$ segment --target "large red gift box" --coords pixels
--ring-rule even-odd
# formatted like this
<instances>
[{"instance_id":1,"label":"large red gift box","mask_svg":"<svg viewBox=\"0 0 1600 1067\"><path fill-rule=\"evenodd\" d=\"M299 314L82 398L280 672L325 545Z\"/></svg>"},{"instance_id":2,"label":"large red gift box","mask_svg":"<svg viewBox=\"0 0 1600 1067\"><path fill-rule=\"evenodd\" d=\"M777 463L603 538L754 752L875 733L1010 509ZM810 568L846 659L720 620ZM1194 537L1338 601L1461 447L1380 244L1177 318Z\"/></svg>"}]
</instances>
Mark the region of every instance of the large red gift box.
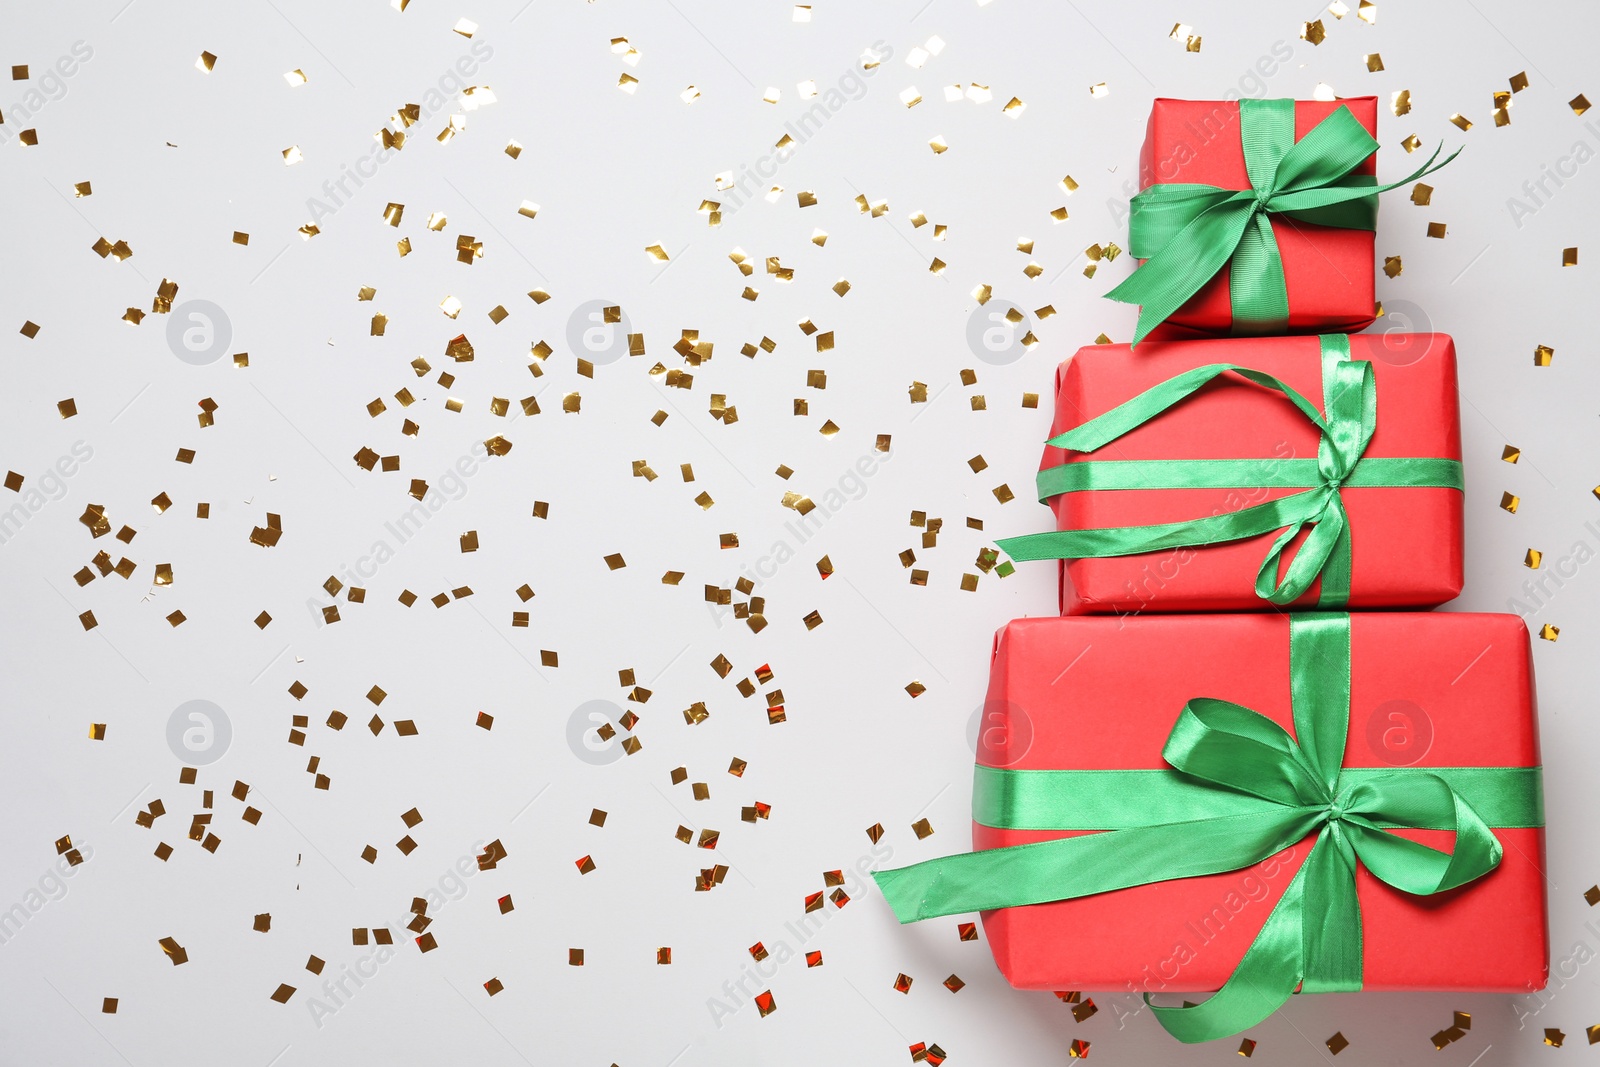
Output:
<instances>
[{"instance_id":1,"label":"large red gift box","mask_svg":"<svg viewBox=\"0 0 1600 1067\"><path fill-rule=\"evenodd\" d=\"M1053 618L1012 621L997 634L977 763L1012 770L1161 768L1164 742L1185 702L1200 695L1236 702L1292 731L1288 616L1276 614ZM1440 613L1357 613L1350 617L1351 714L1343 763L1346 768L1533 767L1539 765L1528 633L1515 615ZM1074 899L984 912L982 918L998 967L1014 986L1028 989L1191 992L1217 990L1227 980L1312 848L1312 837L1264 862L1231 872L1149 884ZM1494 828L1504 854L1498 868L1459 888L1427 897L1409 896L1357 868L1365 990L1444 989L1527 993L1545 984L1548 954L1541 828ZM974 847L981 851L1091 831L1006 830L974 823ZM1449 831L1396 829L1392 832L1439 849L1451 847Z\"/></svg>"},{"instance_id":2,"label":"large red gift box","mask_svg":"<svg viewBox=\"0 0 1600 1067\"><path fill-rule=\"evenodd\" d=\"M1340 492L1351 530L1350 607L1432 607L1458 596L1463 583L1462 492L1449 488L1346 485ZM1212 382L1185 400L1091 454L1046 447L1041 466L1105 460L1316 458L1319 432L1284 396L1229 374ZM1059 366L1052 438L1187 370L1208 364L1231 363L1274 374L1323 409L1322 369L1318 337L1222 338L1218 339L1087 346ZM1257 610L1271 606L1255 593L1256 574L1276 535L1266 534L1244 540L1125 556L1068 560L1061 565L1062 614ZM1376 429L1363 457L1429 457L1459 461L1461 454L1454 343L1448 335L1389 332L1349 336L1351 359L1371 362L1376 385ZM1087 490L1059 494L1049 500L1059 530L1166 524L1238 510L1301 491L1293 488ZM1289 607L1315 607L1320 581ZM1280 562L1282 572L1306 535L1303 531Z\"/></svg>"},{"instance_id":3,"label":"large red gift box","mask_svg":"<svg viewBox=\"0 0 1600 1067\"><path fill-rule=\"evenodd\" d=\"M1288 333L1360 331L1374 320L1375 231L1316 225L1282 216L1272 216L1272 227L1281 255L1289 304ZM1238 102L1158 98L1153 103L1140 160L1141 189L1156 184L1194 183L1241 190L1250 188L1242 146ZM1151 339L1227 335L1233 323L1228 271L1222 270L1151 335ZM1294 101L1296 142L1339 107L1345 107L1375 139L1377 123L1377 98L1369 96L1329 101ZM1376 155L1357 166L1352 174L1376 175Z\"/></svg>"}]
</instances>

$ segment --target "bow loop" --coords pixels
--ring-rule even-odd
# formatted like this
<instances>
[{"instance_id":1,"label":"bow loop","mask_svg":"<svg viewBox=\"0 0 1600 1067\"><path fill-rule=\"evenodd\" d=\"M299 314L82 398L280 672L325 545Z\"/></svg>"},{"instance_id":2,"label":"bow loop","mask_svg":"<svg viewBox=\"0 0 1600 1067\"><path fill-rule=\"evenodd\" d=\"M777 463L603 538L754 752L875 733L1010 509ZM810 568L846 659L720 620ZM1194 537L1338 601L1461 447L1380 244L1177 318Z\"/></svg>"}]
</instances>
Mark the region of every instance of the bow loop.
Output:
<instances>
[{"instance_id":1,"label":"bow loop","mask_svg":"<svg viewBox=\"0 0 1600 1067\"><path fill-rule=\"evenodd\" d=\"M1269 602L1281 606L1291 604L1305 594L1323 573L1347 536L1348 520L1338 489L1336 482L1306 494L1304 514L1280 532L1264 557L1256 576L1256 594ZM1295 553L1282 579L1278 578L1282 556L1292 541L1307 527L1312 531Z\"/></svg>"},{"instance_id":2,"label":"bow loop","mask_svg":"<svg viewBox=\"0 0 1600 1067\"><path fill-rule=\"evenodd\" d=\"M1492 831L1467 801L1439 776L1426 773L1412 773L1404 775L1393 774L1365 780L1341 790L1337 801L1345 807L1344 823L1357 856L1376 877L1399 890L1418 895L1428 895L1459 887L1495 869L1504 851ZM1455 831L1455 841L1446 852L1388 833L1383 827L1439 827Z\"/></svg>"},{"instance_id":3,"label":"bow loop","mask_svg":"<svg viewBox=\"0 0 1600 1067\"><path fill-rule=\"evenodd\" d=\"M1281 726L1252 710L1230 702L1209 698L1190 699L1180 714L1161 754L1173 768L1227 790L1254 796L1288 807L1320 807L1332 799L1292 737Z\"/></svg>"}]
</instances>

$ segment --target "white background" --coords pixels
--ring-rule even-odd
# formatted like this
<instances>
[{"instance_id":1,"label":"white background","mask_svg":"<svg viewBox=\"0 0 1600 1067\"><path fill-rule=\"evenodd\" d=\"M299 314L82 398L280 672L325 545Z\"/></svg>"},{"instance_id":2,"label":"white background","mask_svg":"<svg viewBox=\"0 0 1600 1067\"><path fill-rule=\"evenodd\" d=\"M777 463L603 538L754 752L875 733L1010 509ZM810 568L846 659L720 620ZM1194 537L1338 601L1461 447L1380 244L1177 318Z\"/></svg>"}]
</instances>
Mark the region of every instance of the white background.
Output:
<instances>
[{"instance_id":1,"label":"white background","mask_svg":"<svg viewBox=\"0 0 1600 1067\"><path fill-rule=\"evenodd\" d=\"M1120 1023L1110 995L1082 1026L1050 994L1009 991L982 943L959 943L953 918L901 929L861 880L806 945L788 928L827 871L911 862L968 846L968 723L982 699L989 634L1008 618L1054 610L1054 573L1042 563L960 590L981 548L1048 521L1029 496L1055 363L1102 332L1126 340L1134 311L1099 298L1130 269L1126 257L1084 279L1086 246L1127 239L1120 215L1153 96L1379 94L1385 181L1415 167L1400 140L1468 145L1424 208L1388 194L1376 245L1406 264L1377 294L1414 326L1452 332L1459 346L1467 476L1467 592L1452 608L1502 611L1515 596L1561 640L1534 640L1548 788L1553 958L1600 949L1582 891L1600 878L1593 851L1593 577L1586 567L1538 606L1521 593L1526 549L1587 559L1600 544L1591 308L1594 175L1584 166L1517 223L1506 201L1599 132L1566 105L1590 84L1597 17L1587 5L1380 1L1375 25L1328 16L1320 47L1297 39L1314 4L915 1L816 5L809 25L780 3L443 1L219 4L99 0L74 5L5 5L0 64L30 64L31 81L0 82L5 255L0 260L0 467L47 490L0 547L6 741L0 748L0 906L27 914L0 947L0 1063L552 1063L605 1065L908 1062L908 1045L936 1041L956 1064L1058 1063L1081 1037L1099 1062L1219 1062L1235 1043L1179 1048L1144 1014ZM1581 965L1551 1000L1431 994L1306 997L1251 1031L1257 1063L1314 1063L1335 1030L1352 1042L1338 1062L1438 1063L1428 1037L1466 1009L1475 1023L1448 1062L1532 1063L1553 1026L1577 1056L1600 1012L1595 968ZM1036 349L1007 366L980 361L965 340L977 284L1029 311L1051 303ZM150 304L163 277L222 310L232 338L214 364L181 362ZM797 83L845 89L826 121L776 168L777 202L718 194L713 175L755 167L807 107ZM567 319L591 300L620 305L649 350L578 376ZM191 698L223 708L232 744L185 788L166 723ZM390 534L413 477L433 484L494 433L515 449L474 469L408 541ZM372 152L376 131L443 81L449 100L335 206L322 188ZM568 745L568 721L591 699L639 711L637 756ZM432 893L436 951L405 944L376 968L350 929L403 924L413 897ZM686 328L716 347L685 392L648 375ZM770 626L758 635L702 596L757 574ZM824 952L820 969L792 959L729 996L755 943ZM323 580L361 566L368 598L320 626ZM776 727L732 686L769 662L788 718ZM821 503L845 478L825 524L802 542L780 500L791 489ZM185 837L202 788L215 788L215 855ZM71 576L103 547L138 567L79 588ZM414 719L418 737L367 733L371 686L384 688L383 720ZM93 502L135 540L93 539L76 518ZM1496 129L1490 95L1522 70L1531 82ZM66 834L91 858L58 883L53 842ZM495 418L489 398L536 394L541 415ZM364 472L350 458L364 446L401 459L400 473ZM47 487L42 476L80 440L93 456ZM858 483L845 475L889 433L893 452ZM78 41L93 52L59 83L41 79ZM678 825L722 832L714 853L676 842ZM945 520L937 548L923 550L912 510ZM989 85L993 100L945 102L945 85ZM248 542L269 511L283 516L277 547ZM491 86L497 103L461 112L464 84ZM264 817L251 827L228 792L239 779ZM623 668L654 692L647 705L624 705ZM496 838L509 856L480 874L471 857ZM359 966L376 975L340 994L321 985ZM896 557L910 547L931 578L915 588ZM409 857L396 849L410 807L423 814ZM825 354L795 324L808 317L837 340ZM1178 21L1204 36L1198 55L1167 37ZM133 247L126 263L90 251L98 236ZM476 361L447 361L445 342L465 331ZM731 868L715 891L692 891L698 869ZM878 41L891 54L861 81L860 55ZM946 47L918 70L906 58L936 35ZM714 392L738 407L732 426L707 415ZM555 350L534 380L527 350L542 338ZM159 797L168 813L147 831L133 815ZM473 266L454 260L460 235L484 244ZM311 718L304 748L286 742L295 713ZM764 988L779 1008L762 1020L747 995ZM725 201L720 229L696 211L705 198ZM427 598L463 585L475 594L436 609ZM434 139L452 113L467 125L448 145ZM747 360L738 349L766 335L778 349ZM857 212L856 195L889 202L879 219ZM741 806L771 803L770 820L742 823ZM157 945L167 936L190 957L174 968ZM738 246L758 269L746 280L727 257ZM699 700L712 715L690 728L679 712ZM618 36L642 53L631 67L609 47ZM393 552L375 571L361 561L383 540ZM795 272L787 285L763 269L770 255ZM1414 107L1400 119L1386 105L1403 88ZM864 829L888 828L876 857ZM313 789L312 755L332 788Z\"/></svg>"}]
</instances>

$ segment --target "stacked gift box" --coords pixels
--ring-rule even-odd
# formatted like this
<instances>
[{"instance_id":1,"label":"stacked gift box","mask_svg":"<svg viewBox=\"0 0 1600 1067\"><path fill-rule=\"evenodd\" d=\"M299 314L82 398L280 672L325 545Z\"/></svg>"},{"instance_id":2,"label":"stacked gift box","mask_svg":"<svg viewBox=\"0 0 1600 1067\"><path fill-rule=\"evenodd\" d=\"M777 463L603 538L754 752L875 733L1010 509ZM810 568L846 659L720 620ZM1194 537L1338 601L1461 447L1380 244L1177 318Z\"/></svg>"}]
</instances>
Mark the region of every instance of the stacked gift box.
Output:
<instances>
[{"instance_id":1,"label":"stacked gift box","mask_svg":"<svg viewBox=\"0 0 1600 1067\"><path fill-rule=\"evenodd\" d=\"M1088 346L1058 368L1055 417L1037 483L1057 529L1000 541L1015 560L1059 560L1061 617L1015 620L997 634L974 784L974 851L879 873L878 882L902 922L980 910L998 967L1017 988L1143 993L1159 1023L1184 1042L1215 1039L1254 1027L1297 992L1447 989L1526 993L1544 987L1547 971L1542 796L1528 633L1515 615L1429 612L1462 590L1462 471L1454 344L1447 334L1355 333L1373 322L1376 196L1449 163L1435 156L1400 182L1377 184L1375 99L1330 102L1156 100L1141 159L1142 191L1131 204L1129 246L1142 265L1108 296L1141 306L1133 344Z\"/></svg>"}]
</instances>

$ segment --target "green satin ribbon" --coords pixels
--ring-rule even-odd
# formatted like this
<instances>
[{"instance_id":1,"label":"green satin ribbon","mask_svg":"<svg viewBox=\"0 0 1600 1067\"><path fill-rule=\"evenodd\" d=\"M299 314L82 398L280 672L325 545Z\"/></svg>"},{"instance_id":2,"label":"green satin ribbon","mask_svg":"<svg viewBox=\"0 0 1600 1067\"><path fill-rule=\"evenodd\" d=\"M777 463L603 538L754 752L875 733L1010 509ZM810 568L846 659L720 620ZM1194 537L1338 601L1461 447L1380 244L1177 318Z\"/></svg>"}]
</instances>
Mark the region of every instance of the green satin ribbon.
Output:
<instances>
[{"instance_id":1,"label":"green satin ribbon","mask_svg":"<svg viewBox=\"0 0 1600 1067\"><path fill-rule=\"evenodd\" d=\"M1195 697L1183 707L1161 753L1171 770L1010 771L978 767L973 818L983 824L1016 829L1096 829L1104 832L957 855L873 875L900 922L1069 899L1167 880L1234 871L1256 864L1315 834L1310 852L1226 984L1203 1003L1181 1007L1150 1005L1161 1025L1182 1042L1199 1042L1237 1034L1271 1015L1295 992L1355 991L1362 987L1362 922L1354 875L1358 861L1383 882L1408 894L1429 895L1462 886L1496 868L1503 851L1491 828L1543 826L1540 768L1342 768L1350 708L1350 622L1344 613L1306 613L1289 617L1290 673L1294 735L1250 709L1222 700ZM1444 852L1383 831L1398 827L1454 831L1454 847Z\"/></svg>"},{"instance_id":2,"label":"green satin ribbon","mask_svg":"<svg viewBox=\"0 0 1600 1067\"><path fill-rule=\"evenodd\" d=\"M1351 174L1379 145L1346 107L1341 105L1298 141L1294 140L1294 100L1241 100L1238 105L1243 154L1251 187L1242 191L1195 183L1154 184L1134 196L1130 202L1129 252L1146 263L1106 295L1112 300L1141 305L1133 345L1183 305L1229 263L1234 334L1273 334L1286 332L1289 310L1285 274L1270 216L1345 229L1375 230L1378 193L1407 184L1450 163L1461 149L1436 164L1442 144L1421 168L1399 181L1380 186L1372 176Z\"/></svg>"},{"instance_id":3,"label":"green satin ribbon","mask_svg":"<svg viewBox=\"0 0 1600 1067\"><path fill-rule=\"evenodd\" d=\"M1095 451L1180 403L1214 379L1229 373L1284 395L1320 433L1317 459L1297 458L1087 461L1044 468L1037 477L1041 502L1059 493L1092 490L1245 487L1259 488L1304 487L1304 491L1234 511L1172 523L1048 532L1001 539L998 546L1016 560L1102 558L1229 542L1280 531L1257 571L1255 593L1275 605L1287 605L1302 596L1320 576L1319 607L1332 608L1345 605L1350 597L1351 533L1341 494L1343 486L1465 488L1460 461L1435 458L1362 458L1376 426L1377 398L1371 363L1351 360L1348 335L1320 335L1325 417L1311 401L1274 376L1233 364L1211 364L1191 369L1048 441L1049 446L1085 453ZM1278 580L1279 562L1290 541L1306 526L1312 530Z\"/></svg>"}]
</instances>

